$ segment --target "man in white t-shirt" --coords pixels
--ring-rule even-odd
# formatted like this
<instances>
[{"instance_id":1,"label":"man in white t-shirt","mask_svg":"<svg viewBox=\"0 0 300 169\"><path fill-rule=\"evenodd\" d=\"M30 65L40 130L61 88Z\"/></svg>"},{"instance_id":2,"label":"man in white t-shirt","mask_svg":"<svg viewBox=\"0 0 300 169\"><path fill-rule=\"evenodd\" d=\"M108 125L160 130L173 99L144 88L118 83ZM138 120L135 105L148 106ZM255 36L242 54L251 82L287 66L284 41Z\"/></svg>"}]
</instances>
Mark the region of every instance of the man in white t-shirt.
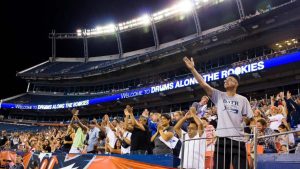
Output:
<instances>
[{"instance_id":1,"label":"man in white t-shirt","mask_svg":"<svg viewBox=\"0 0 300 169\"><path fill-rule=\"evenodd\" d=\"M180 152L179 158L183 158L183 164L180 164L185 168L204 169L205 163L206 142L205 138L205 134L203 134L203 126L201 121L197 115L196 116L196 111L195 107L191 107L188 113L181 119L180 119L174 127L174 129L177 134L180 138L183 143L183 139L185 144L181 146L184 146L184 153ZM185 121L190 118L194 119L189 121L191 122L190 123L187 128L187 133L181 129L181 128Z\"/></svg>"},{"instance_id":2,"label":"man in white t-shirt","mask_svg":"<svg viewBox=\"0 0 300 169\"><path fill-rule=\"evenodd\" d=\"M208 84L205 81L201 75L197 71L194 66L193 58L190 60L186 57L183 59L187 67L192 73L199 84L210 98L212 102L216 105L218 117L217 130L216 134L218 138L215 148L214 159L214 168L218 169L221 168L225 169L229 169L232 163L234 169L242 168L246 168L247 162L245 144L244 131L244 127L249 121L253 116L250 104L247 98L236 93L237 89L239 85L239 76L232 74L228 75L224 82L224 87L227 92L222 92L218 90L213 88Z\"/></svg>"}]
</instances>

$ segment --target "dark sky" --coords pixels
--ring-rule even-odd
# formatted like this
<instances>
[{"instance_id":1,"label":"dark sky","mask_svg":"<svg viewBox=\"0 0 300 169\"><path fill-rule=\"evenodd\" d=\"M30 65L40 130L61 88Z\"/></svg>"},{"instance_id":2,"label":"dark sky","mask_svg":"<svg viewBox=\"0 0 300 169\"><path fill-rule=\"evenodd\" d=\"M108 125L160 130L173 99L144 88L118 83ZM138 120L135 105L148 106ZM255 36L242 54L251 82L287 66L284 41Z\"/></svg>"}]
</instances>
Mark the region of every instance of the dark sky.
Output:
<instances>
[{"instance_id":1,"label":"dark sky","mask_svg":"<svg viewBox=\"0 0 300 169\"><path fill-rule=\"evenodd\" d=\"M53 28L58 32L75 32L77 28L93 28L97 25L112 23L116 23L129 20L139 16L145 13L152 13L171 5L178 0L32 0L28 1L18 0L20 1L11 0L9 1L1 1L1 28L2 32L1 59L0 64L1 75L0 99L6 98L18 94L25 92L27 86L25 80L16 77L16 72L20 71L45 61L51 56L51 42L48 38L48 34Z\"/></svg>"}]
</instances>

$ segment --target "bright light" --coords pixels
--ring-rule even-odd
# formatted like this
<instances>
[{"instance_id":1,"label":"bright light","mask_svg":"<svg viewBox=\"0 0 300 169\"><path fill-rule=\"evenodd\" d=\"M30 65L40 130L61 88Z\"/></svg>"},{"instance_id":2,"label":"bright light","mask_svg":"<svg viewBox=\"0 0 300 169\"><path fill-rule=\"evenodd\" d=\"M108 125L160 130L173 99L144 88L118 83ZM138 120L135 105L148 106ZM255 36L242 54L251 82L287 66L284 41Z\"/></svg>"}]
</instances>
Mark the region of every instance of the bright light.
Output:
<instances>
[{"instance_id":1,"label":"bright light","mask_svg":"<svg viewBox=\"0 0 300 169\"><path fill-rule=\"evenodd\" d=\"M276 42L276 46L279 46L278 42L277 44Z\"/></svg>"},{"instance_id":2,"label":"bright light","mask_svg":"<svg viewBox=\"0 0 300 169\"><path fill-rule=\"evenodd\" d=\"M110 24L106 26L107 30L111 32L115 32L116 28L117 27L113 24Z\"/></svg>"},{"instance_id":3,"label":"bright light","mask_svg":"<svg viewBox=\"0 0 300 169\"><path fill-rule=\"evenodd\" d=\"M177 5L179 9L179 10L185 13L188 13L192 11L193 9L193 3L189 0L183 0Z\"/></svg>"},{"instance_id":4,"label":"bright light","mask_svg":"<svg viewBox=\"0 0 300 169\"><path fill-rule=\"evenodd\" d=\"M150 16L146 14L141 17L141 22L145 25L150 25L151 23Z\"/></svg>"},{"instance_id":5,"label":"bright light","mask_svg":"<svg viewBox=\"0 0 300 169\"><path fill-rule=\"evenodd\" d=\"M146 14L134 19L120 23L116 24L118 25L111 24L104 26L99 26L93 29L89 29L89 31L82 31L81 33L77 32L78 35L97 35L114 33L117 29L122 31L150 25L152 21L157 22L159 22L172 17L185 15L192 12L195 9L197 9L204 5L208 3L212 3L216 4L225 1L223 0L216 0L212 1L206 0L180 0L175 4L169 7L157 12L150 15ZM252 29L256 29L259 25L255 25Z\"/></svg>"},{"instance_id":6,"label":"bright light","mask_svg":"<svg viewBox=\"0 0 300 169\"><path fill-rule=\"evenodd\" d=\"M94 29L90 30L92 35L104 34L111 33L112 33L116 31L116 26L113 24L109 24L105 26L98 26Z\"/></svg>"},{"instance_id":7,"label":"bright light","mask_svg":"<svg viewBox=\"0 0 300 169\"><path fill-rule=\"evenodd\" d=\"M81 29L77 29L76 33L77 31L77 36L82 36L82 30Z\"/></svg>"}]
</instances>

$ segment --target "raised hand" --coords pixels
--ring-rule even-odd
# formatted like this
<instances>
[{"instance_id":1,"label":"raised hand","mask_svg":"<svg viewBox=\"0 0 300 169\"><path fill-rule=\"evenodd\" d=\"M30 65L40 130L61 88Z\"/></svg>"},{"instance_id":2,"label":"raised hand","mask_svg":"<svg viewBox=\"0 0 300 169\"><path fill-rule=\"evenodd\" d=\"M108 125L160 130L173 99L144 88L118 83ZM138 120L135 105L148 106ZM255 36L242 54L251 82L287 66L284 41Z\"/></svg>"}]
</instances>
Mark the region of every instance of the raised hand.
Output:
<instances>
[{"instance_id":1,"label":"raised hand","mask_svg":"<svg viewBox=\"0 0 300 169\"><path fill-rule=\"evenodd\" d=\"M192 117L192 115L190 111L188 111L185 115L186 120L187 119Z\"/></svg>"},{"instance_id":2,"label":"raised hand","mask_svg":"<svg viewBox=\"0 0 300 169\"><path fill-rule=\"evenodd\" d=\"M74 108L73 107L72 111L71 111L74 116L77 116L79 112L79 110Z\"/></svg>"},{"instance_id":3,"label":"raised hand","mask_svg":"<svg viewBox=\"0 0 300 169\"><path fill-rule=\"evenodd\" d=\"M127 111L128 109L129 114L133 114L133 107L132 107L128 105L126 107Z\"/></svg>"},{"instance_id":4,"label":"raised hand","mask_svg":"<svg viewBox=\"0 0 300 169\"><path fill-rule=\"evenodd\" d=\"M292 96L290 92L288 90L286 94L287 99L291 99Z\"/></svg>"},{"instance_id":5,"label":"raised hand","mask_svg":"<svg viewBox=\"0 0 300 169\"><path fill-rule=\"evenodd\" d=\"M190 107L189 111L191 115L191 116L196 115L196 108L192 106L193 107Z\"/></svg>"},{"instance_id":6,"label":"raised hand","mask_svg":"<svg viewBox=\"0 0 300 169\"><path fill-rule=\"evenodd\" d=\"M124 111L125 116L131 115L130 114L127 108L125 108Z\"/></svg>"},{"instance_id":7,"label":"raised hand","mask_svg":"<svg viewBox=\"0 0 300 169\"><path fill-rule=\"evenodd\" d=\"M192 56L190 61L190 59L187 59L189 58L185 56L183 59L183 60L185 63L187 68L191 70L194 69L194 62Z\"/></svg>"}]
</instances>

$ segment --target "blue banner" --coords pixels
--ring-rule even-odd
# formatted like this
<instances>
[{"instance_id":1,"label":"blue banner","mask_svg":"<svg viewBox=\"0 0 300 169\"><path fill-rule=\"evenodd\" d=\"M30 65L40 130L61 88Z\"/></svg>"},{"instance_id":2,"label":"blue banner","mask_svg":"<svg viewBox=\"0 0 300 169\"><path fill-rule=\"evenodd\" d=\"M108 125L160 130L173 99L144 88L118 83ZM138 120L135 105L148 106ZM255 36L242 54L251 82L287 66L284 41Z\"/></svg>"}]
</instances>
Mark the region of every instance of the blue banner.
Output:
<instances>
[{"instance_id":1,"label":"blue banner","mask_svg":"<svg viewBox=\"0 0 300 169\"><path fill-rule=\"evenodd\" d=\"M186 78L179 80L158 85L130 91L97 98L70 103L65 103L50 105L18 104L8 103L4 103L0 104L0 108L15 109L36 109L40 110L61 109L78 107L97 104L131 98L146 95L162 92L175 89L194 85L198 83L195 78ZM233 68L226 69L219 71L207 74L201 74L206 82L227 78L226 77L231 74L238 74L240 75L249 73L280 66L283 65L298 62L300 61L300 52L296 52L294 53L288 54L269 59L262 61L251 63Z\"/></svg>"}]
</instances>

